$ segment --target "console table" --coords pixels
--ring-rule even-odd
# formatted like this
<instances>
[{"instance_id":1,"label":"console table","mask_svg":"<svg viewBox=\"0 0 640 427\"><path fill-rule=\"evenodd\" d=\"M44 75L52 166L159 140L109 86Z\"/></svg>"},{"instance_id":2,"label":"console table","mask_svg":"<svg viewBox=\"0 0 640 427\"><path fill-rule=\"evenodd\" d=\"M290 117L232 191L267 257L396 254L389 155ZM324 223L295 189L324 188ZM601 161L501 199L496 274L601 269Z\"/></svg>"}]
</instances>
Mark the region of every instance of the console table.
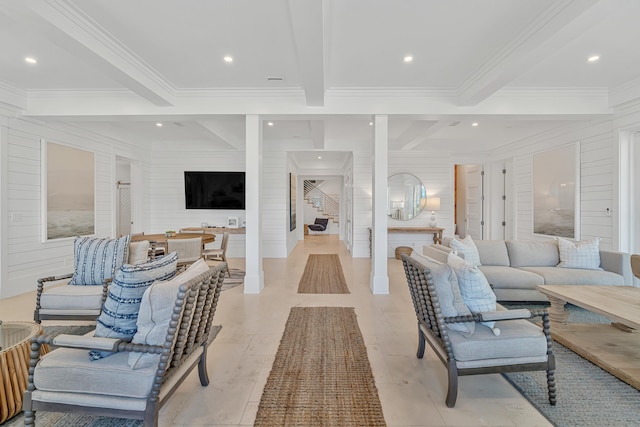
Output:
<instances>
[{"instance_id":1,"label":"console table","mask_svg":"<svg viewBox=\"0 0 640 427\"><path fill-rule=\"evenodd\" d=\"M390 233L422 233L433 234L433 242L437 244L442 244L443 232L444 228L438 227L388 227L387 232ZM369 232L369 240L370 256L371 254L372 232L370 227L368 228Z\"/></svg>"}]
</instances>

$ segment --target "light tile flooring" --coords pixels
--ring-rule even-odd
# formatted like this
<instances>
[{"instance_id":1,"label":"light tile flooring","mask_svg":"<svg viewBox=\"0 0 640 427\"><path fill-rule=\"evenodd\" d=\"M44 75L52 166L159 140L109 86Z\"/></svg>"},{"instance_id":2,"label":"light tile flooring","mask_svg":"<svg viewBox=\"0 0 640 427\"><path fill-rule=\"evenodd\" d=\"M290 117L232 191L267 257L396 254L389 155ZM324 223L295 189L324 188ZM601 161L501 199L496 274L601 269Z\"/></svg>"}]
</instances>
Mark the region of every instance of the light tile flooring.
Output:
<instances>
[{"instance_id":1,"label":"light tile flooring","mask_svg":"<svg viewBox=\"0 0 640 427\"><path fill-rule=\"evenodd\" d=\"M447 385L446 370L428 348L422 361L415 356L417 339L415 315L407 289L401 261L389 258L388 269L391 295L372 295L369 287L370 259L353 258L335 236L306 236L287 259L264 259L265 288L260 295L244 295L241 286L222 292L214 323L224 327L209 349L208 366L211 382L208 387L200 386L196 372L192 373L161 411L160 426L244 426L253 424L261 397L291 306L340 306L355 307L359 325L364 338L387 424L391 426L546 426L551 425L523 397L498 374L460 377L457 405L448 409L444 403ZM307 255L314 253L338 253L351 294L344 295L297 294L297 285L305 266ZM0 301L0 319L31 320L34 296L33 292ZM231 267L244 268L244 259L230 259Z\"/></svg>"}]
</instances>

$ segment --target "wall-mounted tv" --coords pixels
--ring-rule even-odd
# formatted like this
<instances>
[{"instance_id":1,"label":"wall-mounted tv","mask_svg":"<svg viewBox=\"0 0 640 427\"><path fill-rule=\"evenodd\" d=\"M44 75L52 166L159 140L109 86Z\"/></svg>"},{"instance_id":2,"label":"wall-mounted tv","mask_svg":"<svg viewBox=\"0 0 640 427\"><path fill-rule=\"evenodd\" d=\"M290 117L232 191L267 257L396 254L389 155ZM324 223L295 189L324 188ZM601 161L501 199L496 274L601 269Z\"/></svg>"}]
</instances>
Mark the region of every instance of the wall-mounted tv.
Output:
<instances>
[{"instance_id":1,"label":"wall-mounted tv","mask_svg":"<svg viewBox=\"0 0 640 427\"><path fill-rule=\"evenodd\" d=\"M185 193L185 203L186 209L212 209L245 210L245 172L193 171L184 171Z\"/></svg>"}]
</instances>

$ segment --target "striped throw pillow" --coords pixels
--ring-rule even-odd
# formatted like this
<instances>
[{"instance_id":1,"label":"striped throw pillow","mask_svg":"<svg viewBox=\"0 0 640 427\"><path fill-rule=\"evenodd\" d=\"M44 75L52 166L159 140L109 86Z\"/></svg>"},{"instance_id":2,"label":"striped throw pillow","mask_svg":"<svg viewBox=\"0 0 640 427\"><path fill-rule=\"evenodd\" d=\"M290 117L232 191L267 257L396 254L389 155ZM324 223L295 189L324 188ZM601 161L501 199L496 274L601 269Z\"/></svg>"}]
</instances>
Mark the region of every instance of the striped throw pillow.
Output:
<instances>
[{"instance_id":1,"label":"striped throw pillow","mask_svg":"<svg viewBox=\"0 0 640 427\"><path fill-rule=\"evenodd\" d=\"M110 284L107 298L103 305L102 311L97 321L94 336L98 337L115 338L131 341L137 330L136 325L144 292L156 281L165 281L175 277L177 266L177 252L172 252L171 254L156 260L147 263L134 265L128 264L123 265L116 273L112 283ZM94 360L108 356L112 352L90 351L90 358Z\"/></svg>"},{"instance_id":2,"label":"striped throw pillow","mask_svg":"<svg viewBox=\"0 0 640 427\"><path fill-rule=\"evenodd\" d=\"M115 272L125 263L128 258L128 252L130 236L128 235L118 239L97 238L89 237L77 237L74 242L74 260L75 270L72 277L69 282L70 285L102 285L106 279L112 278Z\"/></svg>"}]
</instances>

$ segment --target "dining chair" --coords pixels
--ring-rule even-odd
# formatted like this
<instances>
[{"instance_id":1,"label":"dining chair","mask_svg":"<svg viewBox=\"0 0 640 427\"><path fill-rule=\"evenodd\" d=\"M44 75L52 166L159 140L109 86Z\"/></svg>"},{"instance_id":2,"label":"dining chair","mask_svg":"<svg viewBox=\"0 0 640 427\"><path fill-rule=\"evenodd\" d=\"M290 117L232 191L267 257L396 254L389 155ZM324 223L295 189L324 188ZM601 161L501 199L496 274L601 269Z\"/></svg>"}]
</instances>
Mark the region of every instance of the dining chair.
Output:
<instances>
[{"instance_id":1,"label":"dining chair","mask_svg":"<svg viewBox=\"0 0 640 427\"><path fill-rule=\"evenodd\" d=\"M630 258L631 267L633 274L636 278L640 279L640 254L632 254Z\"/></svg>"},{"instance_id":2,"label":"dining chair","mask_svg":"<svg viewBox=\"0 0 640 427\"><path fill-rule=\"evenodd\" d=\"M203 257L207 260L209 259L226 262L226 252L229 239L229 232L223 232L221 244L219 248L207 249L203 250ZM230 270L227 263L227 273L231 278Z\"/></svg>"},{"instance_id":3,"label":"dining chair","mask_svg":"<svg viewBox=\"0 0 640 427\"><path fill-rule=\"evenodd\" d=\"M168 253L177 252L178 256L178 265L182 266L193 263L202 257L202 237L193 237L195 238L179 239L167 239L167 249Z\"/></svg>"}]
</instances>

